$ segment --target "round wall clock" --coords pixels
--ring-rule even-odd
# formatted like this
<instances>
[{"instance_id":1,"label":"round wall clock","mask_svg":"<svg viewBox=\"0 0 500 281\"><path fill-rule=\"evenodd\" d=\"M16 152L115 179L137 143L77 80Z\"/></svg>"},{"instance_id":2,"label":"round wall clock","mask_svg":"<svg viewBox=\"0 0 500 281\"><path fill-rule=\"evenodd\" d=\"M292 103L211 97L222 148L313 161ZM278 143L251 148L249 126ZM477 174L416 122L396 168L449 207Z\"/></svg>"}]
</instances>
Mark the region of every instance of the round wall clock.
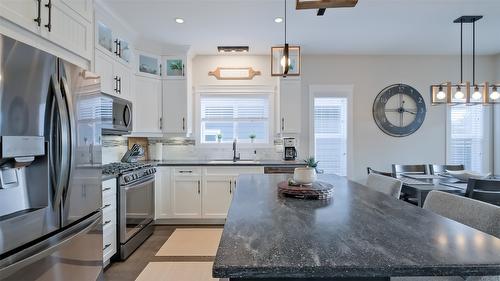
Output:
<instances>
[{"instance_id":1,"label":"round wall clock","mask_svg":"<svg viewBox=\"0 0 500 281\"><path fill-rule=\"evenodd\" d=\"M402 137L410 135L419 129L425 120L426 110L425 101L419 92L411 86L403 84L394 84L383 89L376 98L373 105L373 116L377 125L382 131L391 136Z\"/></svg>"}]
</instances>

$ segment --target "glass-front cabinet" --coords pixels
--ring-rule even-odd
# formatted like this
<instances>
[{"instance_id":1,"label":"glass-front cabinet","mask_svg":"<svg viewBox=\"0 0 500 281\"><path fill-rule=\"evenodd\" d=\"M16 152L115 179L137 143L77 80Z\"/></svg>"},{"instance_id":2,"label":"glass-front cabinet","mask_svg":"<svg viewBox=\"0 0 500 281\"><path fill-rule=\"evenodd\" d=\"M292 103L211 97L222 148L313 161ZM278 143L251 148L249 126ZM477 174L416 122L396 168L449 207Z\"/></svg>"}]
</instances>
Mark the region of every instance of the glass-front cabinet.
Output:
<instances>
[{"instance_id":1,"label":"glass-front cabinet","mask_svg":"<svg viewBox=\"0 0 500 281\"><path fill-rule=\"evenodd\" d=\"M97 48L101 49L102 51L114 56L122 60L123 62L128 63L130 62L132 57L132 53L130 45L128 41L114 32L110 27L103 23L99 21L97 21L96 35L98 44L97 43Z\"/></svg>"}]
</instances>

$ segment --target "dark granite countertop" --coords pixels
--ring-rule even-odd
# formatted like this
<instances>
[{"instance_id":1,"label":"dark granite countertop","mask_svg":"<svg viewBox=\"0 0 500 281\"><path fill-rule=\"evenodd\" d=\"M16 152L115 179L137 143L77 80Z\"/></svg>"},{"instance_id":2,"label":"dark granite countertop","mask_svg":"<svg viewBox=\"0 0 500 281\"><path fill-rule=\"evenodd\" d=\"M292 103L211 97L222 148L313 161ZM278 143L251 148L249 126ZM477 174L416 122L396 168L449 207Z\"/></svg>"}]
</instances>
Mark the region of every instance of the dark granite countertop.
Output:
<instances>
[{"instance_id":1,"label":"dark granite countertop","mask_svg":"<svg viewBox=\"0 0 500 281\"><path fill-rule=\"evenodd\" d=\"M162 161L152 161L159 166L269 166L284 167L289 166L294 167L305 166L305 163L302 161L295 161L273 160L256 160L258 161L245 160L234 162L230 160L164 160Z\"/></svg>"},{"instance_id":2,"label":"dark granite countertop","mask_svg":"<svg viewBox=\"0 0 500 281\"><path fill-rule=\"evenodd\" d=\"M333 200L329 202L282 198L277 193L277 183L287 178L283 175L243 175L238 178L238 185L228 215L213 267L213 277L218 278L311 278L359 277L415 276L430 276L434 275L451 276L500 275L500 239L375 191L361 185L333 175L319 175L319 179L335 185Z\"/></svg>"}]
</instances>

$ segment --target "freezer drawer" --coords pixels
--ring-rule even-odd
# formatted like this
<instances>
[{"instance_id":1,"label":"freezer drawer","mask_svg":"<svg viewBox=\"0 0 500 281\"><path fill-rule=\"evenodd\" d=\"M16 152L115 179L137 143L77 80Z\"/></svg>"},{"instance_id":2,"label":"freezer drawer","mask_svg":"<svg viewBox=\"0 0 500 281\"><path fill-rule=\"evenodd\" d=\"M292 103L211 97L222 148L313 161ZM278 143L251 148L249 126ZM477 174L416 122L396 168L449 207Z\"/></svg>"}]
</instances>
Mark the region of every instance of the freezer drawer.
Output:
<instances>
[{"instance_id":1,"label":"freezer drawer","mask_svg":"<svg viewBox=\"0 0 500 281\"><path fill-rule=\"evenodd\" d=\"M31 281L63 281L67 280L78 281L103 280L102 267L102 259L103 255L102 248L103 245L101 217L101 212L96 212L93 215L49 238L41 241L22 251L14 254L0 261L0 279L12 281L16 280Z\"/></svg>"}]
</instances>

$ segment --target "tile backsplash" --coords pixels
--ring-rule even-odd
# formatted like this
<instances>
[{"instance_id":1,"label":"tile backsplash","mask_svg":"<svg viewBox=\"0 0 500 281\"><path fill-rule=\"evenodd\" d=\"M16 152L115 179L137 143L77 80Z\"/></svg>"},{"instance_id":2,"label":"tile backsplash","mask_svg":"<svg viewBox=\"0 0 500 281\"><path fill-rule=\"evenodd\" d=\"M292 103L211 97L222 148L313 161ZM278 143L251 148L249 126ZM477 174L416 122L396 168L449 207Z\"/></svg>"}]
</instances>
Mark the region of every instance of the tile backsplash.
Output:
<instances>
[{"instance_id":1,"label":"tile backsplash","mask_svg":"<svg viewBox=\"0 0 500 281\"><path fill-rule=\"evenodd\" d=\"M149 153L151 160L155 160L156 149L160 147L156 143L162 143L162 160L201 160L224 159L232 159L233 155L231 144L216 145L204 146L197 145L194 139L178 137L175 138L149 138ZM240 145L238 149L241 159L256 159L277 160L282 158L282 140L278 137L272 146L257 146L253 147L248 145ZM103 136L103 164L114 162L118 162L127 150L128 146L127 136Z\"/></svg>"}]
</instances>

